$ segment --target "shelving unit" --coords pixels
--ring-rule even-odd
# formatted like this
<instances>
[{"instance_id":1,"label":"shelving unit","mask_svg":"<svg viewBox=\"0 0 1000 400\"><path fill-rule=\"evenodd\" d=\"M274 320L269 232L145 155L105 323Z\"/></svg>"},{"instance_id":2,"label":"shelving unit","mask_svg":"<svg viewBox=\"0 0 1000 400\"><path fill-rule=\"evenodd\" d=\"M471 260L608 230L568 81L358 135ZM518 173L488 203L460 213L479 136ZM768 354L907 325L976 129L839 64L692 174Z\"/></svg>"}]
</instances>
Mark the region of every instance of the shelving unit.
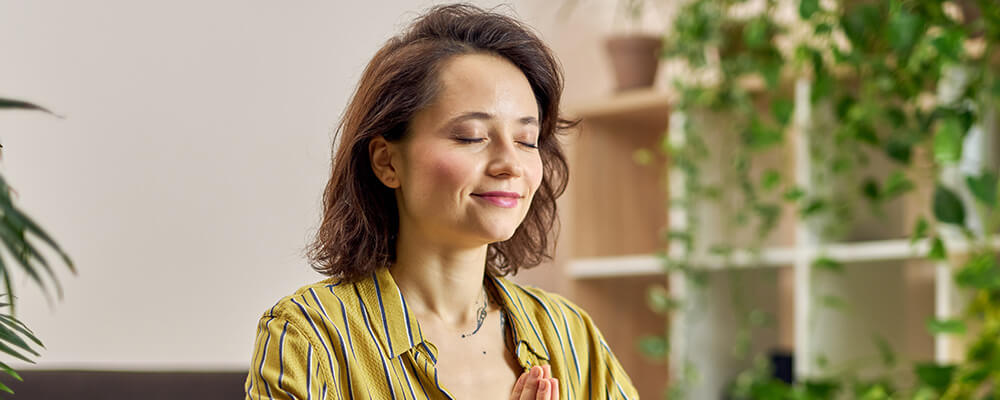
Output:
<instances>
[{"instance_id":1,"label":"shelving unit","mask_svg":"<svg viewBox=\"0 0 1000 400\"><path fill-rule=\"evenodd\" d=\"M780 347L794 352L796 377L822 375L821 363L833 368L846 365L853 358L879 354L871 339L874 334L889 342L904 357L950 360L957 355L960 344L924 333L927 318L956 316L962 302L954 289L949 264L933 265L924 260L930 245L924 240L911 243L905 221L929 208L927 204L901 200L891 206L888 221L861 222L844 243L824 243L811 225L793 221L779 228L775 238L757 253L736 250L726 258L699 253L692 258L710 274L711 283L705 288L691 288L683 277L674 275L667 278L672 295L685 300L685 306L669 321L671 334L671 380L692 365L700 376L689 394L690 398L720 398L737 373L749 367L749 360L733 360L732 347L740 327L730 294L735 286L750 294L743 306L765 310L780 319L773 327L760 329L750 340L752 352L766 352ZM620 280L643 278L650 282L665 280L663 260L654 254L664 251L663 234L667 229L684 229L689 220L685 210L668 204L664 187L674 193L685 190L676 169L663 175L664 159L654 159L652 167L639 167L631 157L636 148L658 149L665 132L674 146L683 146L683 114L670 111L671 95L651 90L627 93L572 108L573 115L584 120L584 133L575 147L574 173L577 180L571 182L573 232L568 251L567 274L580 285L611 285ZM811 123L808 82L796 82L796 112L789 153L796 184L808 191L820 189L812 187L808 129ZM996 141L991 140L992 124L972 136L981 152L970 154L962 169L991 165L997 153ZM813 270L812 263L819 254L845 264L845 273L837 276ZM833 295L848 299L849 312L831 310L813 299ZM700 229L703 238L720 237L727 234L717 220L710 219ZM963 240L948 240L946 245L952 258L968 250ZM709 132L725 131L725 121L718 120L718 129L705 129ZM684 250L679 245L667 249L674 257ZM709 140L711 145L726 146L725 142ZM711 210L701 206L697 212L711 214ZM912 198L928 199L922 194Z\"/></svg>"}]
</instances>

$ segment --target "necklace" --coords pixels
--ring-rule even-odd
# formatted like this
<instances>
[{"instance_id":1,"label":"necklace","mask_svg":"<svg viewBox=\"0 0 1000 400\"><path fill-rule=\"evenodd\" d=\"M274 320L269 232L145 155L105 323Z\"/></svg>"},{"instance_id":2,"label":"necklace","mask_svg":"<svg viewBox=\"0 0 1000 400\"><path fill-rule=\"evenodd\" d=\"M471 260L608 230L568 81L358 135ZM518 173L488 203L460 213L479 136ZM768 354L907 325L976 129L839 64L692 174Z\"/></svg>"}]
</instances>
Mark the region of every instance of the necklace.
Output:
<instances>
[{"instance_id":1,"label":"necklace","mask_svg":"<svg viewBox=\"0 0 1000 400\"><path fill-rule=\"evenodd\" d=\"M485 290L485 286L482 293L483 301L482 305L479 309L477 315L477 324L475 329L473 332L466 334L462 334L461 337L464 338L469 337L476 334L481 328L487 314L486 309L488 302Z\"/></svg>"}]
</instances>

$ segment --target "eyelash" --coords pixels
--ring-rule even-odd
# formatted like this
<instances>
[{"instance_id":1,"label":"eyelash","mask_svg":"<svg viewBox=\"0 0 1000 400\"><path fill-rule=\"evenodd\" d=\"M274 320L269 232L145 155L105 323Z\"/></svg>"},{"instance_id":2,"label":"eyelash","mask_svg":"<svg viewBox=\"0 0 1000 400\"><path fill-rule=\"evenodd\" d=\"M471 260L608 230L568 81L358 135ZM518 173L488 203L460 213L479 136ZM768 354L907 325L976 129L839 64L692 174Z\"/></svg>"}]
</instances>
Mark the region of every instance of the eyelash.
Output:
<instances>
[{"instance_id":1,"label":"eyelash","mask_svg":"<svg viewBox=\"0 0 1000 400\"><path fill-rule=\"evenodd\" d=\"M484 140L486 139L481 138L475 138L471 139L467 138L456 138L456 141L457 140L464 143L479 143L483 141ZM522 145L533 149L537 149L539 148L537 144L532 144L521 142L517 142Z\"/></svg>"}]
</instances>

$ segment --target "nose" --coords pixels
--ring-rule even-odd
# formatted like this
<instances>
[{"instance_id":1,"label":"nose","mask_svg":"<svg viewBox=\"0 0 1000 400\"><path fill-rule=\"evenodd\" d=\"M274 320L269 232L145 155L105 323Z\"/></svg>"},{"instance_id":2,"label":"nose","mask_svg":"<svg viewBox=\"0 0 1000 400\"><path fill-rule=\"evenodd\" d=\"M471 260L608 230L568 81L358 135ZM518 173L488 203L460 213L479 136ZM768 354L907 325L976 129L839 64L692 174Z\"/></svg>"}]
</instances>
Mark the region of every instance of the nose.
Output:
<instances>
[{"instance_id":1,"label":"nose","mask_svg":"<svg viewBox=\"0 0 1000 400\"><path fill-rule=\"evenodd\" d=\"M524 169L516 142L509 140L501 140L492 142L491 159L487 171L490 176L501 178L509 178L520 177L524 175Z\"/></svg>"}]
</instances>

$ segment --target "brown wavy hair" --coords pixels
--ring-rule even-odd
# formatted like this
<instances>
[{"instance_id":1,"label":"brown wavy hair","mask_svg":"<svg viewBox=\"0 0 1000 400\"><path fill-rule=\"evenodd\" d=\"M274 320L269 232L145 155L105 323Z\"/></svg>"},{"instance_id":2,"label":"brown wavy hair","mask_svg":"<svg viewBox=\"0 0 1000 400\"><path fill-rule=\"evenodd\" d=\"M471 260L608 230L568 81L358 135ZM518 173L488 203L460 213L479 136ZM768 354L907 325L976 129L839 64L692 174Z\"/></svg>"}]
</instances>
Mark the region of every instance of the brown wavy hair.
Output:
<instances>
[{"instance_id":1,"label":"brown wavy hair","mask_svg":"<svg viewBox=\"0 0 1000 400\"><path fill-rule=\"evenodd\" d=\"M558 236L556 199L564 192L568 179L567 163L557 135L578 123L560 118L559 106L563 85L562 70L551 51L528 27L512 17L466 4L436 6L416 19L403 33L388 40L369 62L345 111L335 136L340 141L334 150L331 176L324 191L322 222L307 252L313 268L322 274L350 281L366 276L379 267L390 265L395 259L399 215L393 191L376 178L370 163L368 142L379 135L393 143L405 137L414 114L430 104L439 90L438 74L444 61L462 54L491 54L505 58L519 68L530 84L539 108L540 121L539 150L543 166L543 177L524 220L509 240L488 244L486 268L494 276L504 276L552 259L549 240Z\"/></svg>"}]
</instances>

